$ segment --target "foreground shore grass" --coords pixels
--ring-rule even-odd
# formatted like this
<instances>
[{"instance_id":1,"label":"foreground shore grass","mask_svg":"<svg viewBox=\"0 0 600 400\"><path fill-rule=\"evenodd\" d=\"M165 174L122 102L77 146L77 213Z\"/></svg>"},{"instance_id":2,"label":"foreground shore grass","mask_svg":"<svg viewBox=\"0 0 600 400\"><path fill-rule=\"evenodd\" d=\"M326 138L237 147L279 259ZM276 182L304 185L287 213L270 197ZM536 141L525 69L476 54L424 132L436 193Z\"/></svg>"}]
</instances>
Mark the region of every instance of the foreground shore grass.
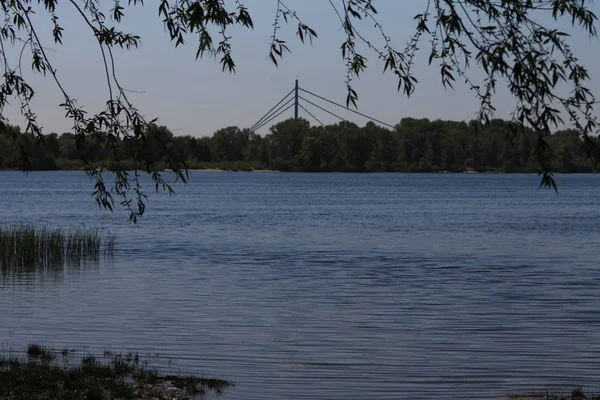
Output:
<instances>
[{"instance_id":1,"label":"foreground shore grass","mask_svg":"<svg viewBox=\"0 0 600 400\"><path fill-rule=\"evenodd\" d=\"M69 350L58 351L35 344L30 344L27 349L27 356L20 357L10 356L0 356L0 400L88 400L133 399L180 400L197 398L210 392L219 394L232 384L224 380L194 376L172 375L162 375L139 361L139 357L133 353L111 355L108 361L99 361L92 355L84 355L76 363L72 363L73 356Z\"/></svg>"},{"instance_id":2,"label":"foreground shore grass","mask_svg":"<svg viewBox=\"0 0 600 400\"><path fill-rule=\"evenodd\" d=\"M596 393L586 393L583 388L577 387L568 394L559 394L546 391L535 392L520 394L513 394L508 396L509 399L516 400L600 400L600 394Z\"/></svg>"}]
</instances>

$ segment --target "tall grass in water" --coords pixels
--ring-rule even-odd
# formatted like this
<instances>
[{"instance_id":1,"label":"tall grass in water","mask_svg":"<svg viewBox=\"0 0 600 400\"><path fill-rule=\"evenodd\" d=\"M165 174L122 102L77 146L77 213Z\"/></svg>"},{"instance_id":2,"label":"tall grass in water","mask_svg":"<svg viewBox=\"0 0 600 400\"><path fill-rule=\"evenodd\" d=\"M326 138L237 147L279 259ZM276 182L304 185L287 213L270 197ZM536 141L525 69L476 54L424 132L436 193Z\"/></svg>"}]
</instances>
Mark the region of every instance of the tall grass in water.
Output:
<instances>
[{"instance_id":1,"label":"tall grass in water","mask_svg":"<svg viewBox=\"0 0 600 400\"><path fill-rule=\"evenodd\" d=\"M99 260L101 256L113 256L115 252L115 237L111 235L102 236L97 228L78 228L66 229L43 227L37 227L33 225L0 225L0 269L32 269L62 266L65 262L76 263L88 260Z\"/></svg>"}]
</instances>

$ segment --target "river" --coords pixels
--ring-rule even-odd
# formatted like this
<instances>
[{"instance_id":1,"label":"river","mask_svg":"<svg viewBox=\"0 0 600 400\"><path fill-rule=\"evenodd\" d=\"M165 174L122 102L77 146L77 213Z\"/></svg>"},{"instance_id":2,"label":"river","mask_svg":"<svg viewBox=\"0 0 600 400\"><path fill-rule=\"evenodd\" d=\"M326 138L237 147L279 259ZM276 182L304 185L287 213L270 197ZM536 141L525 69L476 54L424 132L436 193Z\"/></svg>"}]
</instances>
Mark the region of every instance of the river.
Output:
<instances>
[{"instance_id":1,"label":"river","mask_svg":"<svg viewBox=\"0 0 600 400\"><path fill-rule=\"evenodd\" d=\"M100 353L104 350L133 350L170 359L173 368L232 380L237 386L227 390L222 399L494 399L536 388L566 389L579 385L596 389L600 372L600 175L558 175L559 193L539 188L537 175L425 174L192 173L189 186L176 185L176 196L152 194L150 183L147 212L137 225L131 224L125 211L117 208L115 213L99 210L91 196L93 186L83 172L0 172L0 223L98 227L118 235L117 253L113 259L49 273L0 274L0 339L2 348L19 348L30 342L79 348Z\"/></svg>"}]
</instances>

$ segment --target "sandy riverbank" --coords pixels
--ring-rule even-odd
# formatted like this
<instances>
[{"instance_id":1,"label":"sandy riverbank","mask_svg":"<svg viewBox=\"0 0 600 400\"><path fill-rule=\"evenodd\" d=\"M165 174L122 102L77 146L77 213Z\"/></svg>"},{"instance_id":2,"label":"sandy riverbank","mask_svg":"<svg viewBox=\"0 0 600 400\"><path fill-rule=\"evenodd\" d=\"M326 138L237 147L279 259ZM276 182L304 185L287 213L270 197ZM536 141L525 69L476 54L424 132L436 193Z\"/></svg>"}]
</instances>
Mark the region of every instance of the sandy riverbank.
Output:
<instances>
[{"instance_id":1,"label":"sandy riverbank","mask_svg":"<svg viewBox=\"0 0 600 400\"><path fill-rule=\"evenodd\" d=\"M279 170L257 169L247 170L240 170L222 169L209 168L205 169L188 169L188 172L257 172L261 173L270 172L282 172ZM166 172L172 172L172 170L168 169L163 170Z\"/></svg>"}]
</instances>

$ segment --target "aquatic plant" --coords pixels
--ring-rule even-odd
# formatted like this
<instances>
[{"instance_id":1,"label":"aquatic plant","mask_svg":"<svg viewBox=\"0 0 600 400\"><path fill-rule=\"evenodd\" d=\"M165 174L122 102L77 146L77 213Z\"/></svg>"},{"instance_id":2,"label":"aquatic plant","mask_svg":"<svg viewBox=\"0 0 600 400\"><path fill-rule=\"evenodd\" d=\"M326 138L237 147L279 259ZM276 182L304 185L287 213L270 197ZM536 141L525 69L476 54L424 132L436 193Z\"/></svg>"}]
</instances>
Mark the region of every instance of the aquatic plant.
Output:
<instances>
[{"instance_id":1,"label":"aquatic plant","mask_svg":"<svg viewBox=\"0 0 600 400\"><path fill-rule=\"evenodd\" d=\"M13 356L7 357L0 355L0 399L27 400L53 399L60 400L87 399L130 399L167 398L177 400L194 398L210 391L219 394L232 384L224 380L192 376L172 375L161 375L157 371L140 362L137 353L112 354L108 361L102 363L92 354L85 355L76 363L65 362L59 363L52 362L58 354L53 350L37 344L30 344L27 349L28 358L22 359Z\"/></svg>"},{"instance_id":2,"label":"aquatic plant","mask_svg":"<svg viewBox=\"0 0 600 400\"><path fill-rule=\"evenodd\" d=\"M29 344L27 350L27 355L32 358L36 358L40 356L42 354L43 350L42 346L38 344Z\"/></svg>"},{"instance_id":3,"label":"aquatic plant","mask_svg":"<svg viewBox=\"0 0 600 400\"><path fill-rule=\"evenodd\" d=\"M43 363L49 363L53 361L56 357L56 353L52 350L48 348L35 343L30 343L27 348L27 355L30 360L38 360Z\"/></svg>"},{"instance_id":4,"label":"aquatic plant","mask_svg":"<svg viewBox=\"0 0 600 400\"><path fill-rule=\"evenodd\" d=\"M21 224L17 225L0 225L0 269L32 270L64 265L65 262L76 263L88 260L97 260L102 256L112 257L115 253L116 240L114 235L107 234L103 236L97 228L71 228L67 229L44 227L37 227L33 225Z\"/></svg>"}]
</instances>

